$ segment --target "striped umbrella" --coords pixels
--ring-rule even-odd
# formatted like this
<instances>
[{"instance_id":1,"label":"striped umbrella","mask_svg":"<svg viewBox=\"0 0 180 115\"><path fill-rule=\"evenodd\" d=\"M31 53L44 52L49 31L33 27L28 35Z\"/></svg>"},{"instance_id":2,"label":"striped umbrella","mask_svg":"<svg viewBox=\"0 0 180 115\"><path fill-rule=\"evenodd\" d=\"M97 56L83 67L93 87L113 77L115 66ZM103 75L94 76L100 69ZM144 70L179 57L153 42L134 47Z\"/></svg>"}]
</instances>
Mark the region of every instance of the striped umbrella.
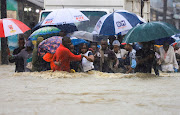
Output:
<instances>
[{"instance_id":1,"label":"striped umbrella","mask_svg":"<svg viewBox=\"0 0 180 115\"><path fill-rule=\"evenodd\" d=\"M123 35L127 33L130 29L134 27L138 24L144 23L145 21L140 17L133 13L127 12L129 11L122 10L118 10L114 12L113 13L107 14L100 18L97 23L94 29L95 32L97 32L97 34L106 35L115 35L119 34Z\"/></svg>"},{"instance_id":2,"label":"striped umbrella","mask_svg":"<svg viewBox=\"0 0 180 115\"><path fill-rule=\"evenodd\" d=\"M5 19L0 19L0 37L6 37L14 35L23 33L29 30L30 30L30 28L20 21L15 19L9 18L3 18Z\"/></svg>"}]
</instances>

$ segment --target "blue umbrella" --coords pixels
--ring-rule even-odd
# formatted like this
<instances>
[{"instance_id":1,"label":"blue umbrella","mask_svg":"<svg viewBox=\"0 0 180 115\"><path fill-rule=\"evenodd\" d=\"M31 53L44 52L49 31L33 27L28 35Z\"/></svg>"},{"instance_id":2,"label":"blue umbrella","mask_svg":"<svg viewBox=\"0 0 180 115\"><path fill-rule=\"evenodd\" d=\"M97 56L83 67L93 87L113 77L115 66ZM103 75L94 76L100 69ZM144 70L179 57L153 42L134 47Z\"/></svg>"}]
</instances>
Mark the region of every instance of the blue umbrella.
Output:
<instances>
[{"instance_id":1,"label":"blue umbrella","mask_svg":"<svg viewBox=\"0 0 180 115\"><path fill-rule=\"evenodd\" d=\"M179 33L177 34L176 34L172 36L171 37L175 39L175 42L179 42L180 40L180 33Z\"/></svg>"},{"instance_id":2,"label":"blue umbrella","mask_svg":"<svg viewBox=\"0 0 180 115\"><path fill-rule=\"evenodd\" d=\"M75 46L81 44L81 43L85 43L89 45L89 42L85 41L87 40L82 39L78 39L74 37L71 38L71 43Z\"/></svg>"},{"instance_id":3,"label":"blue umbrella","mask_svg":"<svg viewBox=\"0 0 180 115\"><path fill-rule=\"evenodd\" d=\"M141 18L135 14L124 10L120 11L121 10L117 11L116 11L110 14L107 14L100 18L97 23L94 29L94 30L97 34L108 35L116 35L120 33L123 35L127 33L130 29L134 27L138 24L144 23L145 21Z\"/></svg>"}]
</instances>

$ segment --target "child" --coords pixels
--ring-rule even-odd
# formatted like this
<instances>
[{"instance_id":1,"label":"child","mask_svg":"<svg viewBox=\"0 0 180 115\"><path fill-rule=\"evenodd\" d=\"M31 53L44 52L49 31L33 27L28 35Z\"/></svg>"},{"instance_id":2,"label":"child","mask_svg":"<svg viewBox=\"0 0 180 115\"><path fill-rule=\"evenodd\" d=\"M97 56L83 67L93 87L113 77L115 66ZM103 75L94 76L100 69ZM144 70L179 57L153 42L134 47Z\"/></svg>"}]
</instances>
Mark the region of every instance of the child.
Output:
<instances>
[{"instance_id":1,"label":"child","mask_svg":"<svg viewBox=\"0 0 180 115\"><path fill-rule=\"evenodd\" d=\"M94 64L93 66L94 58L93 53L90 51L88 51L88 45L84 43L80 45L80 53L84 54L84 57L82 59L82 68L84 72L86 72L94 69Z\"/></svg>"}]
</instances>

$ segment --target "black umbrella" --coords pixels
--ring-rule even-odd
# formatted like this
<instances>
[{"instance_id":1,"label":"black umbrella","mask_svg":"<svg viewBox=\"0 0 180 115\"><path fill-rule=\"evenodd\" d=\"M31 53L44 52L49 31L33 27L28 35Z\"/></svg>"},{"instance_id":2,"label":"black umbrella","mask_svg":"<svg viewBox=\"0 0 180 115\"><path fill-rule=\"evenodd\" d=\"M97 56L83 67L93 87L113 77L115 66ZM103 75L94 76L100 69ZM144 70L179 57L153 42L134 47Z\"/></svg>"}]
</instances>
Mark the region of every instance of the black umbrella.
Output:
<instances>
[{"instance_id":1,"label":"black umbrella","mask_svg":"<svg viewBox=\"0 0 180 115\"><path fill-rule=\"evenodd\" d=\"M69 24L65 24L55 25L49 25L52 26L59 28L61 30L65 31L67 33L71 33L75 31L79 31L78 30L75 24L73 23ZM46 27L41 25L43 21L42 21L37 24L32 28L32 32L33 32L38 29L42 27Z\"/></svg>"}]
</instances>

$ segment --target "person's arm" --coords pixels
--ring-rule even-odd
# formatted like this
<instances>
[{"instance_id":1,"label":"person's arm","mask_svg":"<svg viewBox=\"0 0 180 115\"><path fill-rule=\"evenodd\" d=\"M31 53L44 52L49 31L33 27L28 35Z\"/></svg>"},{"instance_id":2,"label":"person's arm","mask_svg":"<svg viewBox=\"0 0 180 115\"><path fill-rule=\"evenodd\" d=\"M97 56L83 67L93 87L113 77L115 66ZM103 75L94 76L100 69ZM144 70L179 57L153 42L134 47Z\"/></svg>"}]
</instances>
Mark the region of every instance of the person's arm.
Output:
<instances>
[{"instance_id":1,"label":"person's arm","mask_svg":"<svg viewBox=\"0 0 180 115\"><path fill-rule=\"evenodd\" d=\"M132 72L133 68L134 70L137 64L135 59L132 59L132 63L131 66L127 72L126 71L127 74Z\"/></svg>"},{"instance_id":2,"label":"person's arm","mask_svg":"<svg viewBox=\"0 0 180 115\"><path fill-rule=\"evenodd\" d=\"M120 61L116 58L115 60L116 62L114 66L116 68L118 68L119 62Z\"/></svg>"},{"instance_id":3,"label":"person's arm","mask_svg":"<svg viewBox=\"0 0 180 115\"><path fill-rule=\"evenodd\" d=\"M179 67L179 66L177 62L176 57L174 52L172 52L173 54L173 64L176 70L177 69L178 71Z\"/></svg>"},{"instance_id":4,"label":"person's arm","mask_svg":"<svg viewBox=\"0 0 180 115\"><path fill-rule=\"evenodd\" d=\"M94 62L94 56L93 55L87 56L84 55L84 56L88 61L93 62Z\"/></svg>"},{"instance_id":5,"label":"person's arm","mask_svg":"<svg viewBox=\"0 0 180 115\"><path fill-rule=\"evenodd\" d=\"M23 59L23 50L20 50L22 51L15 55L9 55L9 58L10 60L13 59L15 60L22 57Z\"/></svg>"},{"instance_id":6,"label":"person's arm","mask_svg":"<svg viewBox=\"0 0 180 115\"><path fill-rule=\"evenodd\" d=\"M52 55L47 53L48 55L45 55L46 57L48 57L50 60L47 59L48 61L50 61L50 62L53 61L56 66L60 66L61 63L59 58L59 55L57 55L58 54L58 50L56 50L56 53L53 55L53 59L51 60L50 58L52 57L50 55ZM49 56L51 57L49 58ZM44 57L44 58L46 58Z\"/></svg>"},{"instance_id":7,"label":"person's arm","mask_svg":"<svg viewBox=\"0 0 180 115\"><path fill-rule=\"evenodd\" d=\"M70 61L79 61L83 58L81 57L84 57L84 55L75 55L71 52L69 51L71 50L66 50L66 52L64 54L68 55L70 59Z\"/></svg>"},{"instance_id":8,"label":"person's arm","mask_svg":"<svg viewBox=\"0 0 180 115\"><path fill-rule=\"evenodd\" d=\"M33 66L37 64L38 62L38 58L37 49L35 49L33 50L32 59L32 64Z\"/></svg>"},{"instance_id":9,"label":"person's arm","mask_svg":"<svg viewBox=\"0 0 180 115\"><path fill-rule=\"evenodd\" d=\"M115 61L115 65L113 66L116 68L118 68L119 62L119 61L116 56L114 52L112 51L110 51L108 55L108 56L111 60Z\"/></svg>"}]
</instances>

